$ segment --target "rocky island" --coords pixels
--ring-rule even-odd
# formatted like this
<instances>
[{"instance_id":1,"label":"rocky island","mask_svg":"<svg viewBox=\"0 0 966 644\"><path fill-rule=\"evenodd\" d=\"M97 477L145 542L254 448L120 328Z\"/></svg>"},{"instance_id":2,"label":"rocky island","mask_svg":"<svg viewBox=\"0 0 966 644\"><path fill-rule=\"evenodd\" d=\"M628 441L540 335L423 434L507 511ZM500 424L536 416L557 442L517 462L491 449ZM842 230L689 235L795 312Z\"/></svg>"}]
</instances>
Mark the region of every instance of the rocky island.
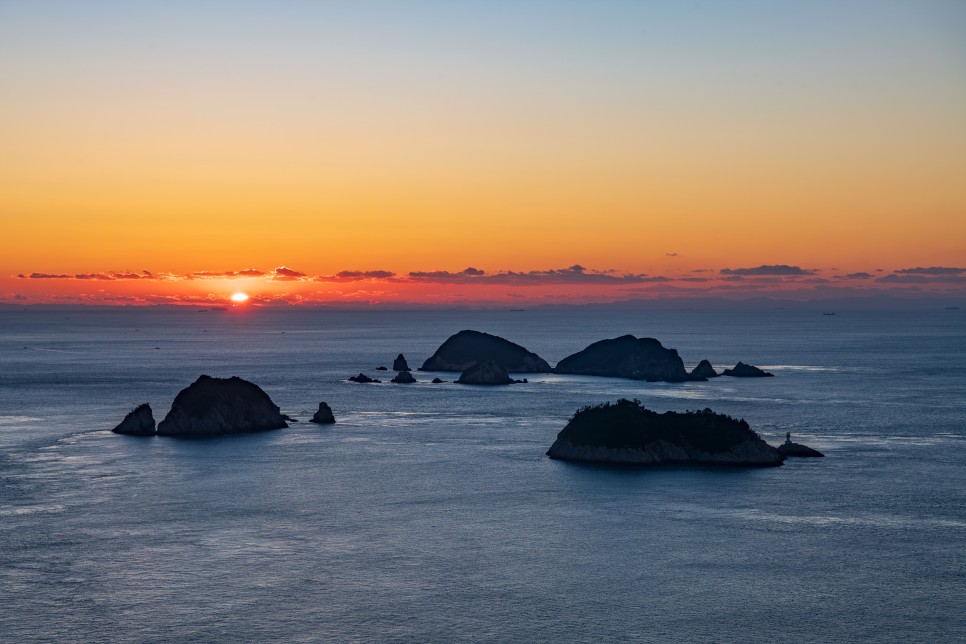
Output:
<instances>
[{"instance_id":1,"label":"rocky island","mask_svg":"<svg viewBox=\"0 0 966 644\"><path fill-rule=\"evenodd\" d=\"M420 368L419 371L450 371L463 372L482 360L490 360L498 364L507 371L527 373L550 373L552 369L548 363L536 354L519 345L497 336L473 330L463 330L448 338Z\"/></svg>"},{"instance_id":2,"label":"rocky island","mask_svg":"<svg viewBox=\"0 0 966 644\"><path fill-rule=\"evenodd\" d=\"M772 377L775 375L765 371L755 366L744 363L740 361L731 369L725 369L722 374L723 376L740 377Z\"/></svg>"},{"instance_id":3,"label":"rocky island","mask_svg":"<svg viewBox=\"0 0 966 644\"><path fill-rule=\"evenodd\" d=\"M409 370L404 370L397 373L395 377L391 379L391 383L404 384L411 384L417 382Z\"/></svg>"},{"instance_id":4,"label":"rocky island","mask_svg":"<svg viewBox=\"0 0 966 644\"><path fill-rule=\"evenodd\" d=\"M688 374L681 359L676 350L663 347L659 341L653 338L637 338L631 334L616 338L603 340L593 343L583 350L561 360L554 369L554 373L616 377L652 381L683 382L688 379Z\"/></svg>"},{"instance_id":5,"label":"rocky island","mask_svg":"<svg viewBox=\"0 0 966 644\"><path fill-rule=\"evenodd\" d=\"M309 422L320 424L334 424L336 421L333 413L329 405L324 401L319 403L319 407Z\"/></svg>"},{"instance_id":6,"label":"rocky island","mask_svg":"<svg viewBox=\"0 0 966 644\"><path fill-rule=\"evenodd\" d=\"M499 385L512 384L514 381L510 377L507 370L503 366L492 360L482 360L474 364L461 373L460 377L456 382L460 384L489 385Z\"/></svg>"},{"instance_id":7,"label":"rocky island","mask_svg":"<svg viewBox=\"0 0 966 644\"><path fill-rule=\"evenodd\" d=\"M394 360L392 369L398 372L401 371L410 371L410 369L406 359L403 354L400 353Z\"/></svg>"},{"instance_id":8,"label":"rocky island","mask_svg":"<svg viewBox=\"0 0 966 644\"><path fill-rule=\"evenodd\" d=\"M139 436L152 436L156 434L156 425L150 405L146 403L140 405L126 415L122 422L112 430L114 433Z\"/></svg>"},{"instance_id":9,"label":"rocky island","mask_svg":"<svg viewBox=\"0 0 966 644\"><path fill-rule=\"evenodd\" d=\"M699 411L658 413L644 408L639 401L623 400L580 409L561 432L547 453L551 458L577 461L645 465L680 464L706 464L736 466L779 466L785 458L777 449L764 442L744 421L706 409Z\"/></svg>"},{"instance_id":10,"label":"rocky island","mask_svg":"<svg viewBox=\"0 0 966 644\"><path fill-rule=\"evenodd\" d=\"M361 372L356 376L352 376L348 378L348 381L364 384L369 383L380 383L381 381L377 379L374 379Z\"/></svg>"},{"instance_id":11,"label":"rocky island","mask_svg":"<svg viewBox=\"0 0 966 644\"><path fill-rule=\"evenodd\" d=\"M709 361L705 359L700 362L691 372L689 375L689 380L706 380L710 378L718 377L720 374L717 373Z\"/></svg>"},{"instance_id":12,"label":"rocky island","mask_svg":"<svg viewBox=\"0 0 966 644\"><path fill-rule=\"evenodd\" d=\"M157 435L178 436L195 436L245 433L284 428L288 426L279 408L260 387L236 376L225 379L203 375L177 395L167 416L157 426Z\"/></svg>"}]
</instances>

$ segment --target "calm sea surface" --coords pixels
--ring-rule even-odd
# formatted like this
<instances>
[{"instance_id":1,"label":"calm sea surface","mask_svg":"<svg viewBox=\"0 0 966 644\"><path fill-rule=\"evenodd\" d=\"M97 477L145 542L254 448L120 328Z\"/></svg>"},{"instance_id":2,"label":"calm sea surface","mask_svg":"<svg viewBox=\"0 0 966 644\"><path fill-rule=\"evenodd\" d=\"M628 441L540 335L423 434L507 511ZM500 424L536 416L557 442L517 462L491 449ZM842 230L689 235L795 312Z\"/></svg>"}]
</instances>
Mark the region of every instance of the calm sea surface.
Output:
<instances>
[{"instance_id":1,"label":"calm sea surface","mask_svg":"<svg viewBox=\"0 0 966 644\"><path fill-rule=\"evenodd\" d=\"M875 641L934 642L966 640L966 310L919 313L697 312L519 312L175 311L0 312L0 641L585 641ZM709 408L745 418L770 443L782 442L785 432L828 455L767 469L616 468L551 461L543 454L577 407L620 397L639 398L654 410ZM655 337L679 351L688 367L707 357L718 368L743 360L771 370L778 377L670 384L568 376L529 376L530 384L496 388L427 383L435 374L417 374L418 385L356 385L345 377L390 363L402 351L415 368L447 337L465 327L502 335L554 362L596 340L627 333ZM160 421L177 392L202 374L245 377L263 387L285 413L306 421L323 399L335 410L336 426L299 423L276 432L195 440L116 436L109 431L134 405L149 401Z\"/></svg>"}]
</instances>

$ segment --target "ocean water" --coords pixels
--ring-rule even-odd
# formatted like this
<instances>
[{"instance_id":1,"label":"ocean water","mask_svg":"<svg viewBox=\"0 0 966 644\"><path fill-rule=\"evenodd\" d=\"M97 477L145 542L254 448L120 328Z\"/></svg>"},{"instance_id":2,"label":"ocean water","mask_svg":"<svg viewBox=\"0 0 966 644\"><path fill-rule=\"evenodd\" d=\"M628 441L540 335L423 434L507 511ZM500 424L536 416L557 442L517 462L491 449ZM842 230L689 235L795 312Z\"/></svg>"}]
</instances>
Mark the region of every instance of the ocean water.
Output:
<instances>
[{"instance_id":1,"label":"ocean water","mask_svg":"<svg viewBox=\"0 0 966 644\"><path fill-rule=\"evenodd\" d=\"M821 314L778 310L740 313L556 311L0 311L0 641L483 641L588 642L963 641L966 634L966 317L962 311ZM745 418L769 443L779 444L787 431L828 457L792 460L777 469L621 468L550 461L544 453L577 407L621 397L638 398L655 410L709 408ZM530 384L491 388L428 384L434 374L417 374L418 385L357 385L344 379L405 354L414 369L449 335L466 327L503 335L554 362L598 339L629 333L658 338L692 366L705 357L719 368L744 360L773 371L777 377L671 384L571 376L529 375ZM246 377L264 388L284 412L305 421L324 399L339 419L334 427L299 423L275 432L196 440L117 436L108 431L136 404L150 402L159 421L176 394L201 374Z\"/></svg>"}]
</instances>

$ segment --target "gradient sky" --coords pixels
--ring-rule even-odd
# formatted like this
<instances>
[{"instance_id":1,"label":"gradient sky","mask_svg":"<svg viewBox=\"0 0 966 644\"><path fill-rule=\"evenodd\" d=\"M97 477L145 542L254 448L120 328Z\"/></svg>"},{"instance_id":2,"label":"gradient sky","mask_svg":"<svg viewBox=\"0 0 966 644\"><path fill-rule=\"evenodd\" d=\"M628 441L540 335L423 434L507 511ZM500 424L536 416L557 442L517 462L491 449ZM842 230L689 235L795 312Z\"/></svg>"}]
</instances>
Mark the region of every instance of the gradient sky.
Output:
<instances>
[{"instance_id":1,"label":"gradient sky","mask_svg":"<svg viewBox=\"0 0 966 644\"><path fill-rule=\"evenodd\" d=\"M68 2L0 1L0 301L159 301L222 298L236 290L302 301L415 301L601 299L694 292L894 288L963 293L966 283L966 4L962 0L794 2ZM264 275L211 276L251 268ZM371 273L338 278L341 271Z\"/></svg>"}]
</instances>

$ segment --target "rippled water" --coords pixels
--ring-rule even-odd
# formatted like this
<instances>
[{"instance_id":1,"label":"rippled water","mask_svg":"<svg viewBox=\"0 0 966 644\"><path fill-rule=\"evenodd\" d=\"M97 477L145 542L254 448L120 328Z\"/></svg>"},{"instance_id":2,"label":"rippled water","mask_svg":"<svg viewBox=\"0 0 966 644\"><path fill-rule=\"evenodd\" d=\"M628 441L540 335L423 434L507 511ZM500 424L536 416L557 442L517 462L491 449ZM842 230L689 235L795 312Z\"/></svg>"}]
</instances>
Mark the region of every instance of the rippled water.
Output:
<instances>
[{"instance_id":1,"label":"rippled water","mask_svg":"<svg viewBox=\"0 0 966 644\"><path fill-rule=\"evenodd\" d=\"M386 640L447 641L947 641L966 638L966 317L960 312L838 314L771 311L748 314L543 312L148 311L0 312L0 639L93 641ZM596 340L625 333L656 337L678 350L689 366L707 357L719 368L743 359L777 373L774 379L717 379L706 383L654 384L575 376L528 376L531 384L489 389L454 385L355 385L344 378L386 364L401 350L415 367L449 335L466 327L504 335L554 362ZM773 445L787 432L828 454L768 469L617 468L550 461L543 454L576 407L624 396L639 398L654 410L708 408L743 417ZM260 384L287 413L306 421L322 399L330 403L339 421L334 427L299 423L278 432L195 440L123 437L108 432L136 403L149 401L160 420L177 392L201 374L244 377Z\"/></svg>"}]
</instances>

